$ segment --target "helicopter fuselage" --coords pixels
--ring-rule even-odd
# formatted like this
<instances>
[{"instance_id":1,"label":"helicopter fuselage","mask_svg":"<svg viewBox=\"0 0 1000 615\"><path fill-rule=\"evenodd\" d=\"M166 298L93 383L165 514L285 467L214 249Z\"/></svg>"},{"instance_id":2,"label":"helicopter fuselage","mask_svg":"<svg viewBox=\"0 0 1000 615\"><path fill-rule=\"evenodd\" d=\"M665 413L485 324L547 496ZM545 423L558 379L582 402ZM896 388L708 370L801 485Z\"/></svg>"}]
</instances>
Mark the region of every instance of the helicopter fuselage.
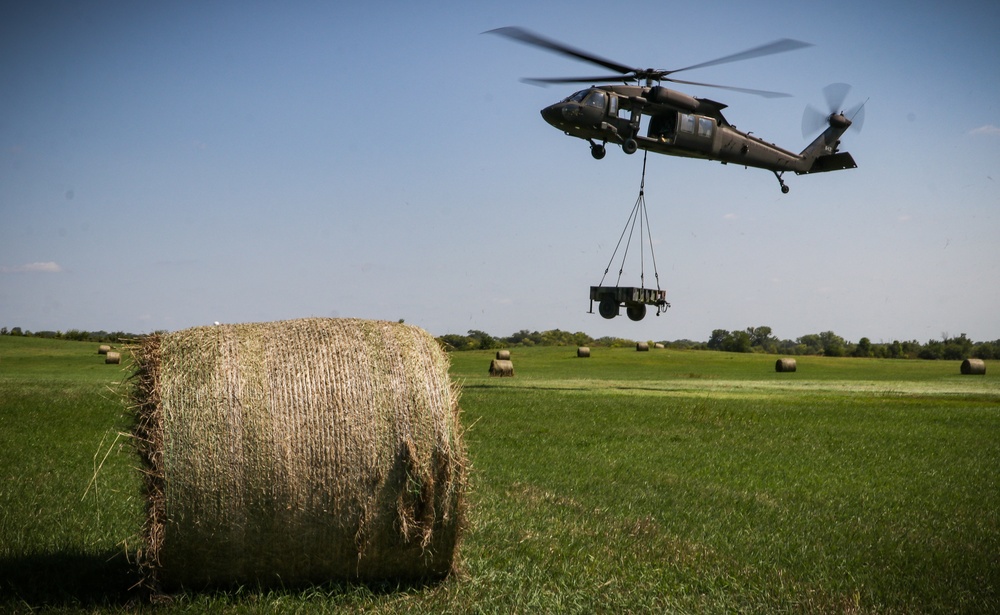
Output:
<instances>
[{"instance_id":1,"label":"helicopter fuselage","mask_svg":"<svg viewBox=\"0 0 1000 615\"><path fill-rule=\"evenodd\" d=\"M588 88L542 110L541 115L546 122L567 134L590 142L592 154L597 159L604 158L606 142L618 143L629 155L639 149L667 155L712 160L770 170L776 174L784 192L788 192L780 175L788 170L801 174L857 167L849 153L838 153L839 139L852 122L841 114L833 114L828 119L829 127L801 153L797 154L737 129L728 122L722 114L725 104L657 86L607 85ZM643 115L649 120L643 134L641 126Z\"/></svg>"}]
</instances>

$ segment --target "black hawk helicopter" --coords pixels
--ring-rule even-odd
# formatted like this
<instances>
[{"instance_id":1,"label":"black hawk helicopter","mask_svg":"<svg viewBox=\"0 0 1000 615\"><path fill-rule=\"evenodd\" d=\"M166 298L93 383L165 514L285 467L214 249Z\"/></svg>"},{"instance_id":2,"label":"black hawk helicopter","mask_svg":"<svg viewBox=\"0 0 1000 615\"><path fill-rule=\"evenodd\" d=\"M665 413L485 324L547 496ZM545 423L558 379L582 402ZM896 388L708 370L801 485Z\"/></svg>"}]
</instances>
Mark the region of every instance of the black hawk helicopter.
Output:
<instances>
[{"instance_id":1,"label":"black hawk helicopter","mask_svg":"<svg viewBox=\"0 0 1000 615\"><path fill-rule=\"evenodd\" d=\"M789 39L783 39L713 60L674 70L633 68L560 43L519 27L502 27L487 32L601 66L620 74L588 77L525 79L528 83L543 84L624 82L624 85L594 85L540 111L544 120L568 135L589 141L594 159L604 159L607 142L620 144L625 154L633 154L639 149L662 154L711 160L770 170L778 180L782 193L790 191L782 176L787 171L806 174L856 168L856 164L849 152L839 152L840 139L849 127L861 128L864 103L848 111L841 110L850 86L836 83L824 89L829 109L827 115L809 107L803 119L803 134L827 125L826 129L800 153L796 154L735 128L721 113L728 105L710 99L694 97L659 85L662 81L724 89L767 97L789 96L782 93L681 80L670 77L674 73L800 49L811 44ZM640 123L643 115L650 117L646 133L641 135Z\"/></svg>"}]
</instances>

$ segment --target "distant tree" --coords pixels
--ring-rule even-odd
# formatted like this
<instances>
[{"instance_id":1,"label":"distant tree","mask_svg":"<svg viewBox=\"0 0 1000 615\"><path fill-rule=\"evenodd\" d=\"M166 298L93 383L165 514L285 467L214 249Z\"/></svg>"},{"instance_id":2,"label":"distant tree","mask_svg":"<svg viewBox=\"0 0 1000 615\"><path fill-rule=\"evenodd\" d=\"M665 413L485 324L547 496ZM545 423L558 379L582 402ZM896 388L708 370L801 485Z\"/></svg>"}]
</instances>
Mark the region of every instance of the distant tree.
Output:
<instances>
[{"instance_id":1,"label":"distant tree","mask_svg":"<svg viewBox=\"0 0 1000 615\"><path fill-rule=\"evenodd\" d=\"M726 340L730 335L730 331L723 329L714 329L708 341L707 346L709 350L723 350Z\"/></svg>"},{"instance_id":2,"label":"distant tree","mask_svg":"<svg viewBox=\"0 0 1000 615\"><path fill-rule=\"evenodd\" d=\"M819 335L822 346L824 356L833 357L841 357L846 355L846 345L845 340L831 331L827 331Z\"/></svg>"},{"instance_id":3,"label":"distant tree","mask_svg":"<svg viewBox=\"0 0 1000 615\"><path fill-rule=\"evenodd\" d=\"M851 356L860 357L871 357L873 353L872 349L872 345L868 337L862 337L859 341L854 350Z\"/></svg>"}]
</instances>

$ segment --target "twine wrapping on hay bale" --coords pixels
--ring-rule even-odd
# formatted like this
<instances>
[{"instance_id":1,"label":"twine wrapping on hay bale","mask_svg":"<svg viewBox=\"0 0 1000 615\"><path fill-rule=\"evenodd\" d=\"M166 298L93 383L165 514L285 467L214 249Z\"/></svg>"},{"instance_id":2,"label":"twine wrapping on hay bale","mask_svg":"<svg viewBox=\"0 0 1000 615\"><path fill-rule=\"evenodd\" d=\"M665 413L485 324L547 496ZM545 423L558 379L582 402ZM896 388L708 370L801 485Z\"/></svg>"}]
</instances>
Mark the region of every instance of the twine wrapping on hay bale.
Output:
<instances>
[{"instance_id":1,"label":"twine wrapping on hay bale","mask_svg":"<svg viewBox=\"0 0 1000 615\"><path fill-rule=\"evenodd\" d=\"M581 346L577 350L577 358L590 358L590 348Z\"/></svg>"},{"instance_id":2,"label":"twine wrapping on hay bale","mask_svg":"<svg viewBox=\"0 0 1000 615\"><path fill-rule=\"evenodd\" d=\"M203 327L148 337L136 348L133 396L136 412L135 439L144 462L147 511L140 562L147 585L153 590L251 583L292 585L336 579L408 579L442 577L450 572L464 525L466 461L459 425L458 391L448 377L448 358L430 334L410 325L349 319L308 319L270 323Z\"/></svg>"},{"instance_id":3,"label":"twine wrapping on hay bale","mask_svg":"<svg viewBox=\"0 0 1000 615\"><path fill-rule=\"evenodd\" d=\"M985 375L986 371L986 367L985 362L981 359L965 359L961 365L961 374L966 375Z\"/></svg>"},{"instance_id":4,"label":"twine wrapping on hay bale","mask_svg":"<svg viewBox=\"0 0 1000 615\"><path fill-rule=\"evenodd\" d=\"M105 364L120 364L121 358L119 352L109 351L105 355Z\"/></svg>"},{"instance_id":5,"label":"twine wrapping on hay bale","mask_svg":"<svg viewBox=\"0 0 1000 615\"><path fill-rule=\"evenodd\" d=\"M795 372L797 368L797 364L795 359L791 358L783 358L777 360L775 364L775 372Z\"/></svg>"},{"instance_id":6,"label":"twine wrapping on hay bale","mask_svg":"<svg viewBox=\"0 0 1000 615\"><path fill-rule=\"evenodd\" d=\"M636 351L649 351L649 346L648 342L637 342L636 347Z\"/></svg>"},{"instance_id":7,"label":"twine wrapping on hay bale","mask_svg":"<svg viewBox=\"0 0 1000 615\"><path fill-rule=\"evenodd\" d=\"M514 377L514 370L512 361L506 360L495 359L490 362L489 375L492 377Z\"/></svg>"},{"instance_id":8,"label":"twine wrapping on hay bale","mask_svg":"<svg viewBox=\"0 0 1000 615\"><path fill-rule=\"evenodd\" d=\"M511 355L509 350L500 350L496 352L496 360L511 360Z\"/></svg>"},{"instance_id":9,"label":"twine wrapping on hay bale","mask_svg":"<svg viewBox=\"0 0 1000 615\"><path fill-rule=\"evenodd\" d=\"M105 355L112 349L109 345L100 345L98 349L98 354Z\"/></svg>"}]
</instances>

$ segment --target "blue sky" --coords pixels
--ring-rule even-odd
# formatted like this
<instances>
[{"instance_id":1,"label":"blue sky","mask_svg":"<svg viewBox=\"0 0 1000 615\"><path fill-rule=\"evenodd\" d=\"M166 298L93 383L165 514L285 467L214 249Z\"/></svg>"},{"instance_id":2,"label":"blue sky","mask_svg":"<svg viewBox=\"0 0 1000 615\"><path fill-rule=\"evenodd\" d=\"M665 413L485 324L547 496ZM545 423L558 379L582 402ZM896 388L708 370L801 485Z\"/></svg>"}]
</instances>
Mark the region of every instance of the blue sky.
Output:
<instances>
[{"instance_id":1,"label":"blue sky","mask_svg":"<svg viewBox=\"0 0 1000 615\"><path fill-rule=\"evenodd\" d=\"M327 316L405 320L437 335L479 329L502 337L521 329L560 329L636 339L707 339L713 329L768 325L782 339L830 330L852 341L926 340L963 333L979 341L1000 339L1000 34L1000 5L980 2L701 2L514 2L501 3L305 2L9 2L0 11L0 326L40 330L175 330L203 324ZM481 32L505 25L519 25L626 64L667 68L687 66L787 36L815 44L804 50L684 73L686 79L792 93L791 98L769 99L691 86L676 89L725 102L730 123L797 152L805 147L800 118L806 105L823 106L822 87L835 81L853 84L847 107L868 98L864 131L847 133L842 147L858 160L858 170L786 178L792 192L783 196L769 172L659 155L649 158L645 194L660 281L673 308L637 323L589 314L588 287L598 283L637 196L643 158L611 146L604 161L592 160L586 143L545 125L537 111L573 92L574 86L535 87L519 78L594 74L594 67ZM629 261L621 283L638 286L638 263Z\"/></svg>"}]
</instances>

